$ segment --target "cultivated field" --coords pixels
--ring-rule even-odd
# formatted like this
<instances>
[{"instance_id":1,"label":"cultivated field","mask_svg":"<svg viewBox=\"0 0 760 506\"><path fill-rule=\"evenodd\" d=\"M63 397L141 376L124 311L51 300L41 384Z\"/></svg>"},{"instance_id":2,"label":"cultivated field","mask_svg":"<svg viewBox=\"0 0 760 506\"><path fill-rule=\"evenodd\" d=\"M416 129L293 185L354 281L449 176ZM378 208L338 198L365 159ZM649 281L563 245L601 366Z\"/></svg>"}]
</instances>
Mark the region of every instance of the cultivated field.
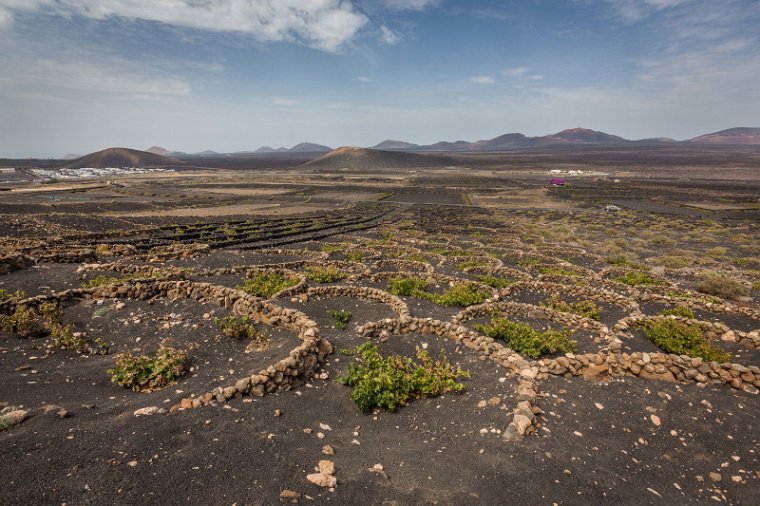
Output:
<instances>
[{"instance_id":1,"label":"cultivated field","mask_svg":"<svg viewBox=\"0 0 760 506\"><path fill-rule=\"evenodd\" d=\"M0 195L0 418L0 503L7 504L504 504L756 504L760 499L760 186L755 169L732 168L721 182L709 168L695 167L692 179L674 176L675 168L593 168L588 176L568 177L565 187L549 187L549 169L531 160L524 171L516 157L490 167L343 171L299 169L181 171L49 184L8 185Z\"/></svg>"}]
</instances>

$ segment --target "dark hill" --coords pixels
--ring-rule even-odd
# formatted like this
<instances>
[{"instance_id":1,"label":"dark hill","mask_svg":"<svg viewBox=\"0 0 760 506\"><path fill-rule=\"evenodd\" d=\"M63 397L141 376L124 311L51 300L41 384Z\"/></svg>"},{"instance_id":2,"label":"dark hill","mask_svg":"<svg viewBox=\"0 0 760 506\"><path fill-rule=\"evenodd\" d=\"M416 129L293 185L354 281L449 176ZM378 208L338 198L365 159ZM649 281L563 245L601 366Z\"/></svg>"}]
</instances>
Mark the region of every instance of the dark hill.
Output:
<instances>
[{"instance_id":1,"label":"dark hill","mask_svg":"<svg viewBox=\"0 0 760 506\"><path fill-rule=\"evenodd\" d=\"M713 144L736 145L760 145L760 128L739 127L725 130L700 136L690 140L689 142Z\"/></svg>"},{"instance_id":2,"label":"dark hill","mask_svg":"<svg viewBox=\"0 0 760 506\"><path fill-rule=\"evenodd\" d=\"M86 155L75 160L70 163L65 165L66 168L110 168L133 167L155 167L181 164L182 162L171 158L147 152L125 148L111 148Z\"/></svg>"},{"instance_id":3,"label":"dark hill","mask_svg":"<svg viewBox=\"0 0 760 506\"><path fill-rule=\"evenodd\" d=\"M311 143L304 142L297 145L291 148L288 152L295 153L328 153L332 151L332 148L322 145Z\"/></svg>"},{"instance_id":4,"label":"dark hill","mask_svg":"<svg viewBox=\"0 0 760 506\"><path fill-rule=\"evenodd\" d=\"M434 167L453 165L455 161L446 156L430 155L404 152L386 151L352 147L341 147L315 160L305 163L303 167L318 169L344 169L365 170L411 168Z\"/></svg>"}]
</instances>

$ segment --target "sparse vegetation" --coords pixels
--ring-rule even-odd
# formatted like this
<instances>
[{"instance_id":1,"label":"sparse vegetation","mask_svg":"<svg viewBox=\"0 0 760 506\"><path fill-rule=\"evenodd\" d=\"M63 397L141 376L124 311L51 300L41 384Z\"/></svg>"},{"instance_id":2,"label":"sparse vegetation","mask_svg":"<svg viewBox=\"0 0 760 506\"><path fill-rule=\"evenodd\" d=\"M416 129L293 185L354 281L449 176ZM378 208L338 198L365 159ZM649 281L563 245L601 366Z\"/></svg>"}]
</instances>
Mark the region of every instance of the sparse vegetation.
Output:
<instances>
[{"instance_id":1,"label":"sparse vegetation","mask_svg":"<svg viewBox=\"0 0 760 506\"><path fill-rule=\"evenodd\" d=\"M746 286L736 279L719 272L711 271L707 271L701 274L701 280L695 287L697 291L710 295L721 297L727 299L736 299L748 295L748 290Z\"/></svg>"},{"instance_id":2,"label":"sparse vegetation","mask_svg":"<svg viewBox=\"0 0 760 506\"><path fill-rule=\"evenodd\" d=\"M658 314L665 316L676 316L694 319L695 315L691 309L685 306L677 306L670 309L665 309Z\"/></svg>"},{"instance_id":3,"label":"sparse vegetation","mask_svg":"<svg viewBox=\"0 0 760 506\"><path fill-rule=\"evenodd\" d=\"M407 403L411 398L433 397L449 392L460 392L465 386L456 380L469 377L469 373L451 364L443 352L437 359L433 359L425 350L417 349L417 363L412 358L399 355L381 356L377 346L368 341L356 348L355 354L359 356L361 363L350 365L347 374L338 378L339 383L353 387L350 397L362 412L370 412L375 408L393 411Z\"/></svg>"},{"instance_id":4,"label":"sparse vegetation","mask_svg":"<svg viewBox=\"0 0 760 506\"><path fill-rule=\"evenodd\" d=\"M443 293L439 294L430 293L426 290L427 282L419 278L395 278L389 281L388 289L392 294L400 296L410 296L429 300L441 306L454 307L466 307L471 305L483 303L490 298L491 294L480 289L476 284L467 282L457 283Z\"/></svg>"},{"instance_id":5,"label":"sparse vegetation","mask_svg":"<svg viewBox=\"0 0 760 506\"><path fill-rule=\"evenodd\" d=\"M560 352L565 353L574 352L576 343L568 338L571 332L566 330L560 331L554 330L538 331L526 323L518 322L494 315L489 324L475 326L476 330L491 338L504 340L509 348L517 352L536 359L548 354Z\"/></svg>"},{"instance_id":6,"label":"sparse vegetation","mask_svg":"<svg viewBox=\"0 0 760 506\"><path fill-rule=\"evenodd\" d=\"M13 314L9 315L0 315L0 331L11 333L24 338L38 337L45 334L45 328L40 322L40 315L30 308L23 306L17 306Z\"/></svg>"},{"instance_id":7,"label":"sparse vegetation","mask_svg":"<svg viewBox=\"0 0 760 506\"><path fill-rule=\"evenodd\" d=\"M647 338L664 351L668 353L698 357L708 361L724 362L730 359L732 355L711 344L704 336L699 326L687 324L673 319L657 320L649 319L639 323L638 328L645 334Z\"/></svg>"},{"instance_id":8,"label":"sparse vegetation","mask_svg":"<svg viewBox=\"0 0 760 506\"><path fill-rule=\"evenodd\" d=\"M555 293L541 303L541 305L558 311L576 314L588 318L599 321L601 314L601 309L593 300L584 300L573 302L568 302L561 299L559 295Z\"/></svg>"},{"instance_id":9,"label":"sparse vegetation","mask_svg":"<svg viewBox=\"0 0 760 506\"><path fill-rule=\"evenodd\" d=\"M506 288L511 285L515 283L514 279L503 277L496 277L492 275L488 274L482 275L475 275L476 279L482 283L493 288L500 289Z\"/></svg>"},{"instance_id":10,"label":"sparse vegetation","mask_svg":"<svg viewBox=\"0 0 760 506\"><path fill-rule=\"evenodd\" d=\"M276 272L264 271L252 273L248 278L244 280L243 285L238 288L251 295L268 299L277 293L285 289L297 285L299 280L295 277L290 277Z\"/></svg>"},{"instance_id":11,"label":"sparse vegetation","mask_svg":"<svg viewBox=\"0 0 760 506\"><path fill-rule=\"evenodd\" d=\"M329 265L324 267L318 266L309 267L306 271L308 279L318 283L332 283L346 279L349 275L341 271L335 266Z\"/></svg>"},{"instance_id":12,"label":"sparse vegetation","mask_svg":"<svg viewBox=\"0 0 760 506\"><path fill-rule=\"evenodd\" d=\"M128 352L116 355L114 367L106 372L111 376L111 381L137 392L149 392L161 389L173 384L184 374L188 357L187 352L171 346L170 342L164 341L154 356L143 355L135 356Z\"/></svg>"},{"instance_id":13,"label":"sparse vegetation","mask_svg":"<svg viewBox=\"0 0 760 506\"><path fill-rule=\"evenodd\" d=\"M627 272L621 276L615 278L614 280L630 286L655 286L664 285L663 281L653 277L646 273L637 270L633 270Z\"/></svg>"},{"instance_id":14,"label":"sparse vegetation","mask_svg":"<svg viewBox=\"0 0 760 506\"><path fill-rule=\"evenodd\" d=\"M242 339L253 340L259 342L264 342L268 341L267 336L256 328L254 320L247 316L228 316L220 318L216 317L212 322L220 329L225 336L231 337L237 339Z\"/></svg>"},{"instance_id":15,"label":"sparse vegetation","mask_svg":"<svg viewBox=\"0 0 760 506\"><path fill-rule=\"evenodd\" d=\"M335 326L339 329L343 330L347 328L348 323L352 317L352 313L348 311L344 310L328 310L327 314L331 316L335 322Z\"/></svg>"},{"instance_id":16,"label":"sparse vegetation","mask_svg":"<svg viewBox=\"0 0 760 506\"><path fill-rule=\"evenodd\" d=\"M26 294L24 291L20 290L12 293L0 288L0 303L8 301L13 301L17 302L26 298Z\"/></svg>"}]
</instances>

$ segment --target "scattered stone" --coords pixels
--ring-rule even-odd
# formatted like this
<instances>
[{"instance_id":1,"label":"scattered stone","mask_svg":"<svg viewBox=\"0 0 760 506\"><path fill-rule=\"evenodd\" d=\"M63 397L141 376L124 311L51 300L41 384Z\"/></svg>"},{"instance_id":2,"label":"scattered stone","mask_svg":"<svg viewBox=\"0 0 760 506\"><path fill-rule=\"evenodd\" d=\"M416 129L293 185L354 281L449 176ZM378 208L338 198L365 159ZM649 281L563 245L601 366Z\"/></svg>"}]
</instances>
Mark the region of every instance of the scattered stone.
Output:
<instances>
[{"instance_id":1,"label":"scattered stone","mask_svg":"<svg viewBox=\"0 0 760 506\"><path fill-rule=\"evenodd\" d=\"M70 413L66 409L62 407L57 405L47 404L42 407L45 415L54 411L59 418L64 419L70 416Z\"/></svg>"},{"instance_id":2,"label":"scattered stone","mask_svg":"<svg viewBox=\"0 0 760 506\"><path fill-rule=\"evenodd\" d=\"M336 453L331 445L324 445L322 448L322 453L326 455L333 455Z\"/></svg>"},{"instance_id":3,"label":"scattered stone","mask_svg":"<svg viewBox=\"0 0 760 506\"><path fill-rule=\"evenodd\" d=\"M149 407L141 408L135 411L134 414L135 417L147 416L151 416L159 414L162 414L166 413L166 409L155 406L151 406Z\"/></svg>"},{"instance_id":4,"label":"scattered stone","mask_svg":"<svg viewBox=\"0 0 760 506\"><path fill-rule=\"evenodd\" d=\"M661 421L659 417L656 415L653 414L649 416L651 421L654 425L659 427L661 425Z\"/></svg>"},{"instance_id":5,"label":"scattered stone","mask_svg":"<svg viewBox=\"0 0 760 506\"><path fill-rule=\"evenodd\" d=\"M0 410L0 430L5 430L21 423L28 417L28 411L11 406L10 406Z\"/></svg>"},{"instance_id":6,"label":"scattered stone","mask_svg":"<svg viewBox=\"0 0 760 506\"><path fill-rule=\"evenodd\" d=\"M279 497L281 501L290 501L291 503L298 504L301 494L295 491L286 489L281 492Z\"/></svg>"},{"instance_id":7,"label":"scattered stone","mask_svg":"<svg viewBox=\"0 0 760 506\"><path fill-rule=\"evenodd\" d=\"M709 475L710 480L714 482L721 482L722 480L722 476L720 473L714 472L710 472Z\"/></svg>"}]
</instances>

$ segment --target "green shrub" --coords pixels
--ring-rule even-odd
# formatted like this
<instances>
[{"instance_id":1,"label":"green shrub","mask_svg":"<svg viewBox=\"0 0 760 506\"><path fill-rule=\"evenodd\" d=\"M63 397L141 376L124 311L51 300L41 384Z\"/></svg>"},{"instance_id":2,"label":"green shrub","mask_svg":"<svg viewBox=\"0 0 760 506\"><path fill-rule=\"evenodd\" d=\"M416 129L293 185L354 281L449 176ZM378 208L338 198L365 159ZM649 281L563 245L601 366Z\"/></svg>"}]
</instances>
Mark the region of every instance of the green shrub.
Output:
<instances>
[{"instance_id":1,"label":"green shrub","mask_svg":"<svg viewBox=\"0 0 760 506\"><path fill-rule=\"evenodd\" d=\"M653 262L657 265L675 269L682 268L690 266L694 264L695 259L691 257L674 255L668 255L653 259Z\"/></svg>"},{"instance_id":2,"label":"green shrub","mask_svg":"<svg viewBox=\"0 0 760 506\"><path fill-rule=\"evenodd\" d=\"M737 299L748 294L747 287L739 281L731 277L715 271L707 271L702 274L701 280L696 286L696 290L703 293L720 297L727 299Z\"/></svg>"},{"instance_id":3,"label":"green shrub","mask_svg":"<svg viewBox=\"0 0 760 506\"><path fill-rule=\"evenodd\" d=\"M333 283L347 278L348 274L341 272L336 266L330 265L325 267L317 266L309 267L306 271L308 279L318 283Z\"/></svg>"},{"instance_id":4,"label":"green shrub","mask_svg":"<svg viewBox=\"0 0 760 506\"><path fill-rule=\"evenodd\" d=\"M87 351L89 347L89 343L84 339L80 337L75 337L73 327L72 325L55 325L51 327L50 332L53 346L65 350L73 350L81 353Z\"/></svg>"},{"instance_id":5,"label":"green shrub","mask_svg":"<svg viewBox=\"0 0 760 506\"><path fill-rule=\"evenodd\" d=\"M120 354L115 357L115 366L107 371L111 376L111 381L137 392L148 392L164 388L172 384L184 374L188 356L186 352L170 346L167 342L163 342L154 356L139 355L135 356L128 352Z\"/></svg>"},{"instance_id":6,"label":"green shrub","mask_svg":"<svg viewBox=\"0 0 760 506\"><path fill-rule=\"evenodd\" d=\"M483 275L476 275L475 277L482 283L493 288L500 289L506 288L515 282L515 280L510 278L502 277L496 277L489 274Z\"/></svg>"},{"instance_id":7,"label":"green shrub","mask_svg":"<svg viewBox=\"0 0 760 506\"><path fill-rule=\"evenodd\" d=\"M623 275L616 278L614 280L630 286L654 286L663 285L664 282L651 276L646 273L639 271L628 271Z\"/></svg>"},{"instance_id":8,"label":"green shrub","mask_svg":"<svg viewBox=\"0 0 760 506\"><path fill-rule=\"evenodd\" d=\"M11 300L17 302L26 298L26 293L21 290L14 292L8 292L4 289L0 289L0 303L5 302Z\"/></svg>"},{"instance_id":9,"label":"green shrub","mask_svg":"<svg viewBox=\"0 0 760 506\"><path fill-rule=\"evenodd\" d=\"M289 277L283 274L272 272L263 271L251 274L248 278L244 280L243 285L237 288L251 295L268 299L277 293L287 288L297 285L299 281L297 277Z\"/></svg>"},{"instance_id":10,"label":"green shrub","mask_svg":"<svg viewBox=\"0 0 760 506\"><path fill-rule=\"evenodd\" d=\"M599 321L601 314L601 309L593 300L583 300L575 302L567 302L561 299L559 294L554 294L541 303L541 306L548 307L557 311L571 313Z\"/></svg>"},{"instance_id":11,"label":"green shrub","mask_svg":"<svg viewBox=\"0 0 760 506\"><path fill-rule=\"evenodd\" d=\"M718 246L711 248L706 251L706 255L711 257L714 258L719 258L724 256L727 255L728 251L729 250L725 247L721 246Z\"/></svg>"},{"instance_id":12,"label":"green shrub","mask_svg":"<svg viewBox=\"0 0 760 506\"><path fill-rule=\"evenodd\" d=\"M442 294L438 295L426 291L427 282L419 278L392 278L389 283L388 289L392 294L400 296L410 296L430 300L438 305L450 307L464 307L485 302L491 295L489 292L481 291L477 284L465 282L456 284Z\"/></svg>"},{"instance_id":13,"label":"green shrub","mask_svg":"<svg viewBox=\"0 0 760 506\"><path fill-rule=\"evenodd\" d=\"M752 289L756 291L760 291L760 281L757 281L752 284Z\"/></svg>"},{"instance_id":14,"label":"green shrub","mask_svg":"<svg viewBox=\"0 0 760 506\"><path fill-rule=\"evenodd\" d=\"M456 268L461 271L464 271L469 268L474 268L485 267L489 265L488 262L473 259L468 261L463 262L456 264Z\"/></svg>"},{"instance_id":15,"label":"green shrub","mask_svg":"<svg viewBox=\"0 0 760 506\"><path fill-rule=\"evenodd\" d=\"M422 297L426 294L425 289L428 283L422 279L409 277L411 278L394 278L389 281L388 289L391 294L398 296L405 296Z\"/></svg>"},{"instance_id":16,"label":"green shrub","mask_svg":"<svg viewBox=\"0 0 760 506\"><path fill-rule=\"evenodd\" d=\"M93 288L113 284L119 284L138 279L149 278L155 278L160 277L160 274L154 274L149 276L144 274L132 274L121 277L117 277L104 275L99 275L92 279L81 283L81 288Z\"/></svg>"},{"instance_id":17,"label":"green shrub","mask_svg":"<svg viewBox=\"0 0 760 506\"><path fill-rule=\"evenodd\" d=\"M605 262L612 265L630 265L634 263L633 259L630 255L623 253L615 254L610 255L605 258Z\"/></svg>"},{"instance_id":18,"label":"green shrub","mask_svg":"<svg viewBox=\"0 0 760 506\"><path fill-rule=\"evenodd\" d=\"M449 307L465 307L483 303L491 297L491 293L481 290L476 284L464 282L465 283L457 283L441 295L435 295L431 294L429 298L439 305Z\"/></svg>"},{"instance_id":19,"label":"green shrub","mask_svg":"<svg viewBox=\"0 0 760 506\"><path fill-rule=\"evenodd\" d=\"M37 337L45 334L45 329L40 322L38 313L24 306L17 306L12 315L0 315L0 331L7 332L26 338L31 337Z\"/></svg>"},{"instance_id":20,"label":"green shrub","mask_svg":"<svg viewBox=\"0 0 760 506\"><path fill-rule=\"evenodd\" d=\"M538 273L546 275L552 275L572 277L580 277L581 275L579 272L569 269L557 266L543 266L538 268Z\"/></svg>"},{"instance_id":21,"label":"green shrub","mask_svg":"<svg viewBox=\"0 0 760 506\"><path fill-rule=\"evenodd\" d=\"M352 313L348 311L344 310L327 310L327 314L331 316L335 322L337 328L342 330L346 328L348 323L352 317Z\"/></svg>"},{"instance_id":22,"label":"green shrub","mask_svg":"<svg viewBox=\"0 0 760 506\"><path fill-rule=\"evenodd\" d=\"M345 256L347 261L356 262L360 262L362 261L364 257L364 253L362 251L356 250L351 250L347 252L346 252Z\"/></svg>"},{"instance_id":23,"label":"green shrub","mask_svg":"<svg viewBox=\"0 0 760 506\"><path fill-rule=\"evenodd\" d=\"M474 326L476 330L489 337L506 341L508 347L517 352L528 356L532 358L537 359L544 355L558 352L569 353L574 352L576 342L567 338L571 332L566 330L562 331L550 330L541 332L534 329L528 324L512 321L506 318L496 316L492 316L490 324Z\"/></svg>"},{"instance_id":24,"label":"green shrub","mask_svg":"<svg viewBox=\"0 0 760 506\"><path fill-rule=\"evenodd\" d=\"M677 306L670 309L665 309L658 314L665 316L676 316L694 319L695 315L691 309L685 306Z\"/></svg>"},{"instance_id":25,"label":"green shrub","mask_svg":"<svg viewBox=\"0 0 760 506\"><path fill-rule=\"evenodd\" d=\"M267 336L256 328L254 320L247 316L227 316L222 318L214 318L213 323L221 330L224 335L237 339L243 339L254 340L258 342L266 342L269 340Z\"/></svg>"},{"instance_id":26,"label":"green shrub","mask_svg":"<svg viewBox=\"0 0 760 506\"><path fill-rule=\"evenodd\" d=\"M376 345L368 341L355 349L361 360L361 364L350 364L347 375L337 378L341 384L352 386L351 398L362 412L369 412L376 408L384 409L392 411L406 404L410 398L434 397L444 393L461 391L464 387L457 379L469 377L469 373L453 366L442 352L438 359L433 360L425 350L417 349L417 363L411 358L398 355L382 357Z\"/></svg>"},{"instance_id":27,"label":"green shrub","mask_svg":"<svg viewBox=\"0 0 760 506\"><path fill-rule=\"evenodd\" d=\"M636 326L641 329L648 339L665 352L675 354L701 358L707 361L725 362L732 358L731 354L713 345L706 339L698 326L684 323L673 319L657 320L648 319L640 323Z\"/></svg>"}]
</instances>

